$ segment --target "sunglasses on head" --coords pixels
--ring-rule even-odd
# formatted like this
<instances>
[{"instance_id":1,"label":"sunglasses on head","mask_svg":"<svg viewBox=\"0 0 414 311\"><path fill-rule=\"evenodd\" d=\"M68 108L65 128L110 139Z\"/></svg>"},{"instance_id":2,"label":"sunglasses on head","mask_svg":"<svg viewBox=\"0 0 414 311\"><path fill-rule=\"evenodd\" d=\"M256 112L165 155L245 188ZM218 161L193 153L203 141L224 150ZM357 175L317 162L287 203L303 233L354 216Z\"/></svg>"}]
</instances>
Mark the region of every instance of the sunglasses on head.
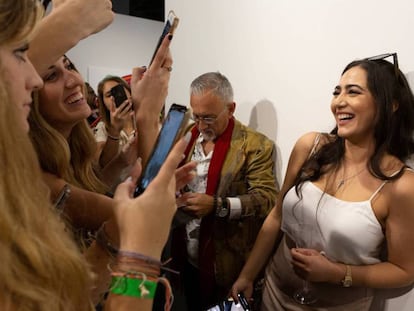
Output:
<instances>
[{"instance_id":1,"label":"sunglasses on head","mask_svg":"<svg viewBox=\"0 0 414 311\"><path fill-rule=\"evenodd\" d=\"M366 58L364 60L372 61L379 60L384 60L387 58L392 56L395 73L398 76L399 69L397 53L384 53L386 54L382 54Z\"/></svg>"}]
</instances>

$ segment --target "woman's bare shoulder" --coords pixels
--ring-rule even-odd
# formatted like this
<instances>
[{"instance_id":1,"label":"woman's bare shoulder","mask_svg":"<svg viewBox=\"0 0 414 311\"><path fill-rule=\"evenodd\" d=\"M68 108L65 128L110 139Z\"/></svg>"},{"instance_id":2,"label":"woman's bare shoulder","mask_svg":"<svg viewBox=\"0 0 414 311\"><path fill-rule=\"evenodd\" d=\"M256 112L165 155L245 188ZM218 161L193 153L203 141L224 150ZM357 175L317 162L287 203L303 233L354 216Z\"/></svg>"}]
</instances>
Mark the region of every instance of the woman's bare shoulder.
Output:
<instances>
[{"instance_id":1,"label":"woman's bare shoulder","mask_svg":"<svg viewBox=\"0 0 414 311\"><path fill-rule=\"evenodd\" d=\"M414 206L414 193L413 189L414 181L414 170L410 168L405 166L404 163L398 160L388 166L385 170L386 175L391 176L399 174L401 175L398 178L392 181L390 186L391 201L396 203L392 205L403 207L401 206L408 206L411 210Z\"/></svg>"},{"instance_id":2,"label":"woman's bare shoulder","mask_svg":"<svg viewBox=\"0 0 414 311\"><path fill-rule=\"evenodd\" d=\"M413 189L414 181L414 170L410 168L404 168L401 177L397 179L394 183L395 183L395 187L394 188L396 192L395 194L398 195L408 195L414 199L414 193ZM414 200L413 203L414 205Z\"/></svg>"}]
</instances>

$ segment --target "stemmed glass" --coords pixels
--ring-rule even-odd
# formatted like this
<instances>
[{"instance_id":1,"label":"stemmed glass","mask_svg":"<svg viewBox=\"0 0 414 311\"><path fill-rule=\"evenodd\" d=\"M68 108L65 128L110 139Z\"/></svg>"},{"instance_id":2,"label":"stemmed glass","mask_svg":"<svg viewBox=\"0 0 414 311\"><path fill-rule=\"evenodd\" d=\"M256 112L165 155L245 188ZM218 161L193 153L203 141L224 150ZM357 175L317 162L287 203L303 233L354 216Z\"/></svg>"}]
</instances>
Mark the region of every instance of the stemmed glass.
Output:
<instances>
[{"instance_id":1,"label":"stemmed glass","mask_svg":"<svg viewBox=\"0 0 414 311\"><path fill-rule=\"evenodd\" d=\"M290 224L289 226L291 229L292 237L295 242L297 248L307 248L311 247L313 239L318 230L315 224L298 223L294 224ZM315 294L309 281L304 279L302 282L302 287L298 289L294 292L293 297L298 304L306 305L314 303L318 300Z\"/></svg>"}]
</instances>

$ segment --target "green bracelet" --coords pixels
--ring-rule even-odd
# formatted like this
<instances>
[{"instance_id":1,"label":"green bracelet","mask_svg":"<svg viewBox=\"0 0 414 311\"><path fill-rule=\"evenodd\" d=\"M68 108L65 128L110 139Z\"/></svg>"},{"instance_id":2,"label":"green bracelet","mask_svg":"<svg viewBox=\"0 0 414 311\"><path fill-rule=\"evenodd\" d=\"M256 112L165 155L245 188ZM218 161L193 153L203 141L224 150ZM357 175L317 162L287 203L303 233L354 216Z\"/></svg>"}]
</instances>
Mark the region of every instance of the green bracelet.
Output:
<instances>
[{"instance_id":1,"label":"green bracelet","mask_svg":"<svg viewBox=\"0 0 414 311\"><path fill-rule=\"evenodd\" d=\"M111 293L119 295L139 298L152 299L154 298L157 285L157 282L149 280L145 280L134 278L130 278L126 276L113 276L111 284Z\"/></svg>"}]
</instances>

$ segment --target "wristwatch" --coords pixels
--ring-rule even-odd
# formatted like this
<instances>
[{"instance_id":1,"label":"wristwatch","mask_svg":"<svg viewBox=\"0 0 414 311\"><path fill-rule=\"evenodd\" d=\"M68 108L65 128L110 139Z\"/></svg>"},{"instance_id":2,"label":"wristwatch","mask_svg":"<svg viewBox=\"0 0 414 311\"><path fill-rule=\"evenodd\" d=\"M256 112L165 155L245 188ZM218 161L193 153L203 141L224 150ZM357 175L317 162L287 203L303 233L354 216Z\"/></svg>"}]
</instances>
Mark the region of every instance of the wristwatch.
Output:
<instances>
[{"instance_id":1,"label":"wristwatch","mask_svg":"<svg viewBox=\"0 0 414 311\"><path fill-rule=\"evenodd\" d=\"M217 201L216 206L216 216L221 217L219 218L224 218L228 216L230 211L228 202L226 198L216 198Z\"/></svg>"},{"instance_id":2,"label":"wristwatch","mask_svg":"<svg viewBox=\"0 0 414 311\"><path fill-rule=\"evenodd\" d=\"M351 287L352 285L352 276L351 267L348 265L346 265L346 274L344 278L341 282L342 282L343 287Z\"/></svg>"}]
</instances>

